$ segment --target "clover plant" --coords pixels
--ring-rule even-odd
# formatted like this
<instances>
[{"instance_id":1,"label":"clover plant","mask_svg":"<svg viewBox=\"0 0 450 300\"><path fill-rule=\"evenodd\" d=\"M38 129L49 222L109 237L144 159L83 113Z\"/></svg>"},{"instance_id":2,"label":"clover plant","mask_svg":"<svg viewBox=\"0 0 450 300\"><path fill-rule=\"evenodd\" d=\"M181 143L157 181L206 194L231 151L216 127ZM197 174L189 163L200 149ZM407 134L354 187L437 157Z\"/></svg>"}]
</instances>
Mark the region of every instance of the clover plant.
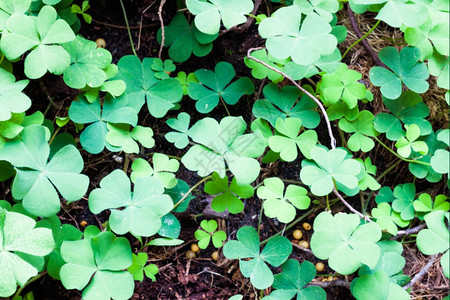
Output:
<instances>
[{"instance_id":1,"label":"clover plant","mask_svg":"<svg viewBox=\"0 0 450 300\"><path fill-rule=\"evenodd\" d=\"M155 276L158 272L158 267L154 264L149 264L147 265L148 258L148 254L143 252L139 252L136 254L132 253L132 264L127 269L130 274L133 275L133 279L142 282L144 279L144 275L149 278L153 281L157 280Z\"/></svg>"},{"instance_id":2,"label":"clover plant","mask_svg":"<svg viewBox=\"0 0 450 300\"><path fill-rule=\"evenodd\" d=\"M22 91L28 85L28 80L24 80L16 82L14 75L3 69L0 69L0 121L8 121L12 116L12 112L17 114L22 113L29 109L31 105L31 101L29 97L25 95Z\"/></svg>"},{"instance_id":3,"label":"clover plant","mask_svg":"<svg viewBox=\"0 0 450 300\"><path fill-rule=\"evenodd\" d=\"M189 143L188 131L190 122L190 115L186 113L182 112L178 116L177 118L172 118L167 120L166 122L169 127L178 131L173 131L166 133L165 137L168 141L174 144L178 149L182 149L186 147Z\"/></svg>"},{"instance_id":4,"label":"clover plant","mask_svg":"<svg viewBox=\"0 0 450 300\"><path fill-rule=\"evenodd\" d=\"M107 123L108 134L106 132L106 141L113 146L119 148L127 153L139 153L140 151L137 142L146 148L152 148L155 144L153 137L153 131L151 128L138 125L131 129L129 124L117 124Z\"/></svg>"},{"instance_id":5,"label":"clover plant","mask_svg":"<svg viewBox=\"0 0 450 300\"><path fill-rule=\"evenodd\" d=\"M154 177L159 179L163 184L165 189L169 189L174 187L178 184L174 173L178 171L180 163L175 159L170 159L167 155L159 153L155 153L152 157L153 168L145 159L139 158L133 161L132 168L132 172L130 178L135 183L138 178L143 177Z\"/></svg>"},{"instance_id":6,"label":"clover plant","mask_svg":"<svg viewBox=\"0 0 450 300\"><path fill-rule=\"evenodd\" d=\"M365 110L360 112L356 120L350 121L344 118L340 119L339 123L339 127L344 131L349 133L353 133L347 141L347 145L349 149L356 152L360 150L366 152L372 150L375 145L374 141L369 137L377 136L378 132L375 130L373 122L375 118L371 112Z\"/></svg>"},{"instance_id":7,"label":"clover plant","mask_svg":"<svg viewBox=\"0 0 450 300\"><path fill-rule=\"evenodd\" d=\"M199 229L194 233L195 237L199 241L198 246L202 249L206 249L212 239L213 247L219 248L223 246L223 242L225 241L227 237L225 232L221 230L216 231L218 226L217 221L213 220L204 220L200 223L200 227L204 230Z\"/></svg>"}]
</instances>

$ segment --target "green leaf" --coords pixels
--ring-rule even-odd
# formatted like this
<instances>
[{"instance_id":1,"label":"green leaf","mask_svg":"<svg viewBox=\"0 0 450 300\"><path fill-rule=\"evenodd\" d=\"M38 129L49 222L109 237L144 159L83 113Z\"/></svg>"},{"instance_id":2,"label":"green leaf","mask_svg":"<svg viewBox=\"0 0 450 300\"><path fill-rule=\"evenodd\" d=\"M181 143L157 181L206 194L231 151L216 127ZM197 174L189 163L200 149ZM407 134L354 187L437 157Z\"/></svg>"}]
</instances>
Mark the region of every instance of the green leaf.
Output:
<instances>
[{"instance_id":1,"label":"green leaf","mask_svg":"<svg viewBox=\"0 0 450 300\"><path fill-rule=\"evenodd\" d=\"M201 230L197 230L194 234L197 240L199 241L198 244L201 249L206 249L209 243L212 238L213 243L216 248L219 248L223 246L223 242L225 241L227 237L225 231L216 231L217 227L217 222L214 220L206 221L208 220L204 220L199 224L205 231Z\"/></svg>"},{"instance_id":2,"label":"green leaf","mask_svg":"<svg viewBox=\"0 0 450 300\"><path fill-rule=\"evenodd\" d=\"M270 55L277 59L286 59L290 57L296 63L300 65L309 65L319 60L322 55L329 55L336 49L337 41L336 37L330 33L332 29L329 23L317 14L310 14L303 18L303 14L298 6L292 6L288 7L283 7L275 11L272 16L261 21L258 29L261 36L266 39L266 47Z\"/></svg>"},{"instance_id":3,"label":"green leaf","mask_svg":"<svg viewBox=\"0 0 450 300\"><path fill-rule=\"evenodd\" d=\"M187 95L187 90L190 83L194 82L198 82L198 80L196 78L194 73L189 73L187 76L185 72L181 71L177 73L177 77L174 79L176 79L181 83L183 91L183 95Z\"/></svg>"},{"instance_id":4,"label":"green leaf","mask_svg":"<svg viewBox=\"0 0 450 300\"><path fill-rule=\"evenodd\" d=\"M170 142L174 144L178 149L182 149L186 147L189 143L188 132L190 121L190 115L184 112L178 114L177 118L172 118L167 120L166 122L168 126L177 131L172 131L165 134L165 138Z\"/></svg>"},{"instance_id":5,"label":"green leaf","mask_svg":"<svg viewBox=\"0 0 450 300\"><path fill-rule=\"evenodd\" d=\"M83 148L90 153L95 154L101 153L106 146L110 151L115 149L107 143L106 136L108 131L106 122L117 123L125 123L136 127L137 119L137 113L133 108L125 106L127 102L112 99L111 97L106 97L103 102L103 109L101 109L100 100L98 97L90 104L85 97L79 96L77 101L72 101L69 111L69 117L73 122L81 124L89 124L80 135L80 143Z\"/></svg>"},{"instance_id":6,"label":"green leaf","mask_svg":"<svg viewBox=\"0 0 450 300\"><path fill-rule=\"evenodd\" d=\"M244 61L247 66L252 69L252 76L257 79L263 79L267 77L270 81L277 82L283 79L282 75L268 68L260 63L253 60L245 56ZM268 54L266 49L260 49L252 52L252 56L264 62L272 67L276 68L277 70L282 71L283 67L288 61L287 59L281 60L275 58L269 54Z\"/></svg>"},{"instance_id":7,"label":"green leaf","mask_svg":"<svg viewBox=\"0 0 450 300\"><path fill-rule=\"evenodd\" d=\"M309 185L312 193L317 196L324 196L329 194L333 189L335 183L338 189L344 188L351 189L358 188L358 180L357 175L361 172L361 167L360 163L347 157L347 151L340 149L327 150L321 147L316 147L311 150L311 157L315 164L312 164L303 166L300 172L300 178L304 184Z\"/></svg>"},{"instance_id":8,"label":"green leaf","mask_svg":"<svg viewBox=\"0 0 450 300\"><path fill-rule=\"evenodd\" d=\"M24 208L29 212L37 216L45 217L57 213L60 209L60 199L56 190L57 189L63 198L69 201L74 201L80 199L85 193L88 187L89 179L86 175L79 174L83 169L84 164L81 156L77 149L72 145L68 145L59 150L48 163L48 159L50 150L46 140L44 127L40 126L28 126L23 131L20 139L7 142L0 153L0 160L4 160L8 161L15 167L16 173L12 187L12 194L15 199L23 199Z\"/></svg>"},{"instance_id":9,"label":"green leaf","mask_svg":"<svg viewBox=\"0 0 450 300\"><path fill-rule=\"evenodd\" d=\"M296 217L296 209L308 209L311 199L307 195L307 190L302 187L294 185L288 185L285 193L284 188L284 183L278 177L264 178L263 185L258 188L257 193L258 198L264 199L263 207L265 215L270 218L276 218L283 223L289 223Z\"/></svg>"},{"instance_id":10,"label":"green leaf","mask_svg":"<svg viewBox=\"0 0 450 300\"><path fill-rule=\"evenodd\" d=\"M194 196L185 196L188 192L190 189L189 185L184 181L179 179L177 179L177 185L171 189L165 190L165 194L169 195L172 199L174 205L178 203L183 197L185 197L183 201L175 208L174 208L173 212L184 212L187 208L191 200L195 198Z\"/></svg>"},{"instance_id":11,"label":"green leaf","mask_svg":"<svg viewBox=\"0 0 450 300\"><path fill-rule=\"evenodd\" d=\"M40 11L36 18L20 14L13 14L6 22L5 29L2 33L2 38L0 44L2 51L9 60L15 60L28 50L32 50L27 56L24 63L24 68L26 76L32 79L36 79L41 77L48 71L57 75L61 74L70 66L70 55L61 47L55 44L68 42L75 39L75 35L67 22L61 19L57 19L57 12L52 6L44 6Z\"/></svg>"},{"instance_id":12,"label":"green leaf","mask_svg":"<svg viewBox=\"0 0 450 300\"><path fill-rule=\"evenodd\" d=\"M111 53L107 50L102 48L98 48L95 42L85 39L81 36L77 36L76 39L68 43L62 44L62 47L70 54L71 58L70 66L64 73L64 82L70 87L77 89L83 89L86 85L92 88L99 87L104 83L107 78L105 71L103 69L107 68L111 63L112 59Z\"/></svg>"},{"instance_id":13,"label":"green leaf","mask_svg":"<svg viewBox=\"0 0 450 300\"><path fill-rule=\"evenodd\" d=\"M211 34L213 35L206 34L198 30L194 23L189 24L183 13L177 13L173 18L168 26L165 27L165 37L164 46L169 46L168 54L171 59L176 62L184 62L190 58L191 54L193 54L198 57L206 56L212 49L212 43L217 37L219 33ZM161 43L161 29L159 29L157 34L158 42Z\"/></svg>"},{"instance_id":14,"label":"green leaf","mask_svg":"<svg viewBox=\"0 0 450 300\"><path fill-rule=\"evenodd\" d=\"M175 159L170 159L167 155L158 153L154 153L152 158L153 162L153 169L147 161L141 158L134 160L132 167L131 179L134 184L138 178L143 177L155 177L159 179L163 184L165 189L171 189L177 185L177 181L174 173L178 171L179 167L179 162Z\"/></svg>"},{"instance_id":15,"label":"green leaf","mask_svg":"<svg viewBox=\"0 0 450 300\"><path fill-rule=\"evenodd\" d=\"M148 258L148 254L143 252L138 252L137 255L133 253L132 256L132 264L127 269L129 273L133 276L133 279L142 282L144 279L144 272L147 277L148 277L154 281L156 280L155 276L158 272L159 271L156 265L152 264L150 264L146 266Z\"/></svg>"},{"instance_id":16,"label":"green leaf","mask_svg":"<svg viewBox=\"0 0 450 300\"><path fill-rule=\"evenodd\" d=\"M265 148L264 141L260 133L243 134L246 128L246 124L242 117L226 117L221 120L220 124L215 120L211 118L205 118L198 121L195 125L190 128L188 133L192 140L199 144L190 148L186 154L182 157L181 161L188 170L197 171L198 175L203 177L213 172L217 172L221 178L225 176L225 160L231 172L235 175L237 183L242 184L249 184L255 180L259 174L260 166L258 162L255 158L260 156L264 152Z\"/></svg>"},{"instance_id":17,"label":"green leaf","mask_svg":"<svg viewBox=\"0 0 450 300\"><path fill-rule=\"evenodd\" d=\"M406 131L405 137L400 138L395 145L397 148L397 153L401 156L405 158L410 157L412 151L418 152L422 155L427 154L428 150L427 144L423 141L416 141L420 136L420 128L415 123L410 125L405 125Z\"/></svg>"},{"instance_id":18,"label":"green leaf","mask_svg":"<svg viewBox=\"0 0 450 300\"><path fill-rule=\"evenodd\" d=\"M380 10L376 18L383 21L392 27L397 28L402 26L413 27L417 27L421 25L425 22L427 18L427 14L422 13L428 9L418 1L405 3L404 1L400 0L394 0L390 1L377 1L380 3L387 2Z\"/></svg>"},{"instance_id":19,"label":"green leaf","mask_svg":"<svg viewBox=\"0 0 450 300\"><path fill-rule=\"evenodd\" d=\"M441 194L437 195L434 202L431 197L428 193L423 193L419 195L418 199L413 202L413 206L419 218L419 219L423 220L423 216L431 212L440 210L444 211L448 211L450 209L450 205L448 201L448 196Z\"/></svg>"},{"instance_id":20,"label":"green leaf","mask_svg":"<svg viewBox=\"0 0 450 300\"><path fill-rule=\"evenodd\" d=\"M191 14L192 13L195 17L194 22L197 28L202 32L206 34L213 35L219 32L221 21L227 29L246 22L247 19L245 15L251 12L253 8L253 2L250 0L211 0L207 1L197 0L186 0L186 6Z\"/></svg>"},{"instance_id":21,"label":"green leaf","mask_svg":"<svg viewBox=\"0 0 450 300\"><path fill-rule=\"evenodd\" d=\"M292 86L286 86L280 89L274 84L269 84L264 87L263 93L266 98L267 99L257 100L253 107L252 112L255 117L260 117L270 122L272 126L274 126L279 117L284 120L289 117L297 118L301 120L302 125L307 128L314 128L318 126L320 119L318 112L314 110L317 106L315 102L306 95L301 93L300 90Z\"/></svg>"},{"instance_id":22,"label":"green leaf","mask_svg":"<svg viewBox=\"0 0 450 300\"><path fill-rule=\"evenodd\" d=\"M244 210L244 206L240 198L245 199L249 198L254 195L254 190L252 186L248 184L243 184L239 185L236 181L236 179L234 176L229 186L228 181L228 177L221 178L215 171L212 175L212 180L206 183L204 189L205 192L211 195L215 195L212 201L211 206L212 209L218 212L223 212L227 209L230 213L235 214L239 213Z\"/></svg>"},{"instance_id":23,"label":"green leaf","mask_svg":"<svg viewBox=\"0 0 450 300\"><path fill-rule=\"evenodd\" d=\"M352 281L351 286L351 291L353 296L358 300L397 300L395 299L404 300L410 299L408 292L398 285L389 281L388 275L384 271L380 270L372 274L367 274L356 278Z\"/></svg>"},{"instance_id":24,"label":"green leaf","mask_svg":"<svg viewBox=\"0 0 450 300\"><path fill-rule=\"evenodd\" d=\"M350 150L355 152L360 150L366 152L372 150L375 145L373 141L370 137L378 136L378 132L375 130L373 122L374 121L374 117L371 112L364 110L359 113L357 120L349 121L345 119L341 119L339 122L339 127L344 131L350 133L355 133L348 139L347 145Z\"/></svg>"},{"instance_id":25,"label":"green leaf","mask_svg":"<svg viewBox=\"0 0 450 300\"><path fill-rule=\"evenodd\" d=\"M416 190L414 184L410 183L405 184L396 186L393 193L396 199L392 202L392 207L396 212L400 213L401 218L406 221L414 219L414 213L413 202L415 198L415 194Z\"/></svg>"},{"instance_id":26,"label":"green leaf","mask_svg":"<svg viewBox=\"0 0 450 300\"><path fill-rule=\"evenodd\" d=\"M393 72L381 67L375 66L370 71L370 81L376 86L381 86L380 90L384 97L391 99L396 99L400 97L402 93L402 83L411 90L417 93L424 93L428 90L429 86L426 80L428 79L429 75L426 65L417 61L420 59L421 53L417 47L405 47L399 53L395 47L386 47L379 51L379 59L388 66Z\"/></svg>"},{"instance_id":27,"label":"green leaf","mask_svg":"<svg viewBox=\"0 0 450 300\"><path fill-rule=\"evenodd\" d=\"M67 262L62 267L60 273L62 285L67 289L74 289L83 290L82 299L91 300L98 299L102 300L115 299L130 299L134 290L134 283L132 275L129 272L121 270L128 268L132 263L132 254L130 245L127 239L123 237L118 238L111 232L102 232L97 235L90 238L77 241L64 241L61 247L61 252L63 259Z\"/></svg>"},{"instance_id":28,"label":"green leaf","mask_svg":"<svg viewBox=\"0 0 450 300\"><path fill-rule=\"evenodd\" d=\"M429 135L432 131L432 125L425 119L430 113L428 106L424 103L419 95L410 91L406 91L397 99L393 101L383 97L383 104L391 111L393 115L385 113L380 113L376 115L374 122L374 127L378 132L385 133L387 138L392 141L396 141L406 134L402 127L402 122L407 125L415 124L420 127L420 135Z\"/></svg>"},{"instance_id":29,"label":"green leaf","mask_svg":"<svg viewBox=\"0 0 450 300\"><path fill-rule=\"evenodd\" d=\"M172 78L159 80L154 76L154 71L150 68L155 58L144 58L142 62L136 56L128 55L121 58L118 63L119 72L112 80L120 79L126 83L126 90L122 96L116 100L127 99L128 105L139 112L146 101L150 114L154 117L161 118L181 100L183 94L182 87L178 80Z\"/></svg>"},{"instance_id":30,"label":"green leaf","mask_svg":"<svg viewBox=\"0 0 450 300\"><path fill-rule=\"evenodd\" d=\"M164 62L160 59L159 58L155 58L151 66L152 70L155 72L154 75L157 79L165 79L170 78L170 76L171 72L175 71L176 67L173 63L173 61L169 59L170 60L165 60Z\"/></svg>"},{"instance_id":31,"label":"green leaf","mask_svg":"<svg viewBox=\"0 0 450 300\"><path fill-rule=\"evenodd\" d=\"M297 146L306 158L311 158L310 152L316 145L318 140L316 131L310 130L298 135L301 128L301 120L297 118L288 118L284 120L280 118L275 123L276 134L268 139L268 143L271 150L277 153L280 153L280 158L289 162L294 161L297 157Z\"/></svg>"},{"instance_id":32,"label":"green leaf","mask_svg":"<svg viewBox=\"0 0 450 300\"><path fill-rule=\"evenodd\" d=\"M322 76L322 83L320 87L322 91L322 99L327 107L337 102L341 99L351 109L357 105L359 99L364 99L366 94L366 88L364 84L357 82L363 77L359 72L349 69L347 65L342 63L336 70L331 73L327 73Z\"/></svg>"},{"instance_id":33,"label":"green leaf","mask_svg":"<svg viewBox=\"0 0 450 300\"><path fill-rule=\"evenodd\" d=\"M0 267L2 271L0 274L0 297L8 297L14 294L18 283L22 288L32 276L37 275L39 270L33 265L32 261L27 261L27 256L19 254L24 253L32 256L38 257L43 260L42 257L50 253L53 249L55 244L52 237L51 230L44 228L35 228L36 222L32 219L19 213L9 212L0 207Z\"/></svg>"},{"instance_id":34,"label":"green leaf","mask_svg":"<svg viewBox=\"0 0 450 300\"><path fill-rule=\"evenodd\" d=\"M357 160L361 162L361 163L364 167L362 168L364 173L363 177L359 178L359 182L358 183L359 189L363 191L368 189L368 188L373 191L378 190L382 187L381 186L374 177L370 176L372 175L376 175L376 170L377 170L376 166L372 164L370 157L368 157L364 160L364 164L361 159L355 159Z\"/></svg>"},{"instance_id":35,"label":"green leaf","mask_svg":"<svg viewBox=\"0 0 450 300\"><path fill-rule=\"evenodd\" d=\"M146 148L152 148L155 144L153 137L153 131L150 127L136 126L130 131L130 125L126 124L117 124L107 123L107 128L109 131L106 135L106 141L113 146L117 147L121 147L122 150L127 153L139 153L140 151L137 142L142 143L140 144Z\"/></svg>"},{"instance_id":36,"label":"green leaf","mask_svg":"<svg viewBox=\"0 0 450 300\"><path fill-rule=\"evenodd\" d=\"M281 267L283 272L274 276L274 282L272 286L275 290L269 295L277 299L291 299L297 295L296 299L303 299L322 300L326 299L326 292L320 287L314 286L306 287L314 278L316 274L316 268L312 263L306 260L301 265L298 261L293 259L289 259Z\"/></svg>"},{"instance_id":37,"label":"green leaf","mask_svg":"<svg viewBox=\"0 0 450 300\"><path fill-rule=\"evenodd\" d=\"M388 203L382 201L377 207L372 209L372 216L376 219L376 223L380 226L381 229L386 231L393 235L396 235L398 231L397 225L401 227L406 227L409 223L408 221L404 221L397 212L393 211Z\"/></svg>"},{"instance_id":38,"label":"green leaf","mask_svg":"<svg viewBox=\"0 0 450 300\"><path fill-rule=\"evenodd\" d=\"M236 104L243 95L251 95L254 91L254 86L251 80L247 77L242 77L230 84L231 81L236 74L232 64L225 62L219 62L215 67L214 72L206 69L201 69L194 72L195 75L199 83L194 82L188 85L188 94L192 99L197 100L196 105L197 110L202 113L207 113L213 110L219 103L219 99L223 99L227 104L232 105Z\"/></svg>"},{"instance_id":39,"label":"green leaf","mask_svg":"<svg viewBox=\"0 0 450 300\"><path fill-rule=\"evenodd\" d=\"M450 162L450 152L446 150L438 149L431 158L430 162L433 169L435 171L440 174L448 174L450 171L450 166L449 168Z\"/></svg>"},{"instance_id":40,"label":"green leaf","mask_svg":"<svg viewBox=\"0 0 450 300\"><path fill-rule=\"evenodd\" d=\"M17 114L22 113L29 109L31 105L31 101L29 97L22 92L27 85L29 80L24 80L16 82L14 75L1 68L0 69L0 121L8 121L13 117L13 113Z\"/></svg>"},{"instance_id":41,"label":"green leaf","mask_svg":"<svg viewBox=\"0 0 450 300\"><path fill-rule=\"evenodd\" d=\"M120 170L116 170L101 180L100 187L92 191L89 196L89 208L95 215L107 209L111 209L111 214L109 220L109 224L114 232L121 235L130 232L135 235L142 236L151 236L158 232L161 226L161 218L173 209L173 202L168 195L164 195L164 188L161 182L157 179L153 177L141 177L136 179L133 193L131 192L130 181L125 173Z\"/></svg>"},{"instance_id":42,"label":"green leaf","mask_svg":"<svg viewBox=\"0 0 450 300\"><path fill-rule=\"evenodd\" d=\"M275 236L269 240L262 252L260 252L260 244L258 234L253 227L245 226L239 229L237 233L237 240L232 240L227 242L224 247L223 252L226 258L231 259L239 259L240 270L244 277L249 278L253 286L258 289L264 289L272 285L274 280L273 275L266 263L267 263L275 267L279 266L286 261L292 250L292 246L287 238L280 236ZM250 260L242 260L247 258L253 258Z\"/></svg>"},{"instance_id":43,"label":"green leaf","mask_svg":"<svg viewBox=\"0 0 450 300\"><path fill-rule=\"evenodd\" d=\"M171 213L168 213L162 217L161 220L161 227L158 232L159 235L165 237L175 239L179 237L181 230L181 225L177 218Z\"/></svg>"},{"instance_id":44,"label":"green leaf","mask_svg":"<svg viewBox=\"0 0 450 300\"><path fill-rule=\"evenodd\" d=\"M317 14L321 17L328 22L331 22L333 18L333 14L339 10L339 2L335 0L324 0L314 1L310 2L306 0L295 0L293 4L299 7L303 14L309 15L313 14Z\"/></svg>"},{"instance_id":45,"label":"green leaf","mask_svg":"<svg viewBox=\"0 0 450 300\"><path fill-rule=\"evenodd\" d=\"M355 214L349 214L339 213L333 216L328 212L322 212L315 218L313 226L314 233L311 239L311 249L316 257L323 259L328 259L329 267L342 274L347 275L353 273L363 264L365 264L372 268L376 265L380 256L380 248L376 243L381 237L381 230L377 223L369 223L360 225L359 217Z\"/></svg>"},{"instance_id":46,"label":"green leaf","mask_svg":"<svg viewBox=\"0 0 450 300\"><path fill-rule=\"evenodd\" d=\"M390 187L385 186L380 189L378 194L375 199L377 204L385 202L393 202L395 199L395 197Z\"/></svg>"}]
</instances>

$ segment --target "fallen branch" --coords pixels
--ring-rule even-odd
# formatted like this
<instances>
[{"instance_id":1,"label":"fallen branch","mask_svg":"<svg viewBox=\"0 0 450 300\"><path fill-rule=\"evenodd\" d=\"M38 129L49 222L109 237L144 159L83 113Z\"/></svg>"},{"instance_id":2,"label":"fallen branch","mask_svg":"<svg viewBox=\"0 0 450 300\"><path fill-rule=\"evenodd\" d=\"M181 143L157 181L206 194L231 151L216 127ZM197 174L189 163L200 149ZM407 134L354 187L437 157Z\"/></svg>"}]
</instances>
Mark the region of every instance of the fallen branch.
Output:
<instances>
[{"instance_id":1,"label":"fallen branch","mask_svg":"<svg viewBox=\"0 0 450 300\"><path fill-rule=\"evenodd\" d=\"M160 5L158 11L158 16L160 21L161 29L161 43L160 48L158 54L159 59L161 59L162 51L164 46L165 38L165 31L164 24L162 16L162 10L166 0L161 0Z\"/></svg>"},{"instance_id":2,"label":"fallen branch","mask_svg":"<svg viewBox=\"0 0 450 300\"><path fill-rule=\"evenodd\" d=\"M345 206L352 212L356 214L361 218L364 219L370 223L372 222L372 220L355 209L340 195L336 188L337 187L333 187L333 191L334 193Z\"/></svg>"},{"instance_id":3,"label":"fallen branch","mask_svg":"<svg viewBox=\"0 0 450 300\"><path fill-rule=\"evenodd\" d=\"M337 279L339 280L328 281L313 283L306 285L309 286L319 286L323 288L334 287L341 286L339 287L344 287L348 289L350 289L350 283L347 281Z\"/></svg>"},{"instance_id":4,"label":"fallen branch","mask_svg":"<svg viewBox=\"0 0 450 300\"><path fill-rule=\"evenodd\" d=\"M418 233L420 231L427 226L426 225L425 223L412 228L404 230L399 230L396 235L390 238L392 240L398 239L400 237L409 235Z\"/></svg>"},{"instance_id":5,"label":"fallen branch","mask_svg":"<svg viewBox=\"0 0 450 300\"><path fill-rule=\"evenodd\" d=\"M415 275L409 283L402 287L406 290L411 287L425 275L436 260L438 257L438 255L436 254L431 256L430 255L430 259L428 262L420 272Z\"/></svg>"}]
</instances>

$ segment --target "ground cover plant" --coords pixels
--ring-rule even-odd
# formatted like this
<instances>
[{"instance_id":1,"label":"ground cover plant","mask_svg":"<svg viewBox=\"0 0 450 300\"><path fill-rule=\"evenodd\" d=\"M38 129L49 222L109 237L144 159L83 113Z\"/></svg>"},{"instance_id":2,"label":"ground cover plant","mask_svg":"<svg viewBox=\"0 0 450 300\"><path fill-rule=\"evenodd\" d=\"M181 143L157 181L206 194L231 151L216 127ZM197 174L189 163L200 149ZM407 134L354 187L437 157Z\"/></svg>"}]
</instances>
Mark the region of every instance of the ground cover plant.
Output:
<instances>
[{"instance_id":1,"label":"ground cover plant","mask_svg":"<svg viewBox=\"0 0 450 300\"><path fill-rule=\"evenodd\" d=\"M199 0L155 1L0 0L0 299L361 299L448 299L450 257L449 208L450 138L449 119L449 2L438 0Z\"/></svg>"}]
</instances>

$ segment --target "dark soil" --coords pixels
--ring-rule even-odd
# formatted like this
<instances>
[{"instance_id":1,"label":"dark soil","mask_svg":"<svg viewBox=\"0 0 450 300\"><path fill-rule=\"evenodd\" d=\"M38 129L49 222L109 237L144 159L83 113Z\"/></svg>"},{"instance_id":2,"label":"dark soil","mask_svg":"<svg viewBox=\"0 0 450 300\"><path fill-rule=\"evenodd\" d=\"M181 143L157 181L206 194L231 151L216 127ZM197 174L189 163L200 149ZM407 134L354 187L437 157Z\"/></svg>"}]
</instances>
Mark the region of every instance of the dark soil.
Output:
<instances>
[{"instance_id":1,"label":"dark soil","mask_svg":"<svg viewBox=\"0 0 450 300\"><path fill-rule=\"evenodd\" d=\"M209 195L204 194L202 185L196 192L196 196L185 213L176 215L181 224L180 238L186 242L178 247L146 247L150 263L154 263L159 267L156 283L147 278L141 283L137 282L133 299L226 299L238 293L245 295L245 299L259 299L257 292L239 270L237 261L227 260L221 253L218 262L211 259L212 247L200 251L194 259L186 259L185 254L194 240L194 233L199 227L200 220L213 218L218 220L220 230L225 230L230 238L234 238L238 229L245 225L258 226L261 204L257 197L247 199L244 212L236 215L215 215L208 209ZM103 38L106 42L106 48L112 53L115 64L122 56L132 54L130 42L119 1L92 0L90 12L94 21L90 26L83 22L80 34L89 39ZM262 46L263 41L257 33L257 27L253 24L244 33L237 33L233 30L223 33L214 43L213 52L204 58L191 57L186 63L177 66L177 71L192 72L201 68L213 69L217 61L231 62L239 76L250 76L250 71L242 62L248 48ZM145 0L141 1L124 1L134 43L139 57L156 57L159 50L156 33L160 26L157 12L160 1ZM59 76L46 75L41 81L32 81L26 92L34 101L33 110L45 111L49 103L48 98L53 101L47 116L66 116L71 102L78 92L66 87ZM85 164L84 174L90 176L91 184L86 195L97 186L102 178L117 168L123 168L123 163L118 162L117 156L124 158L124 154L105 152L98 155L91 155L81 149ZM83 230L83 225L100 225L108 219L108 214L93 215L88 208L86 198L79 201L64 205L59 215L62 222L71 224ZM32 290L36 300L71 299L81 299L81 292L73 290L66 291L59 282L45 275L24 290ZM155 132L156 146L151 151L180 156L184 153L171 145L161 136L170 130L165 123L166 118L177 116L178 111L170 112L163 120L150 117L144 107L140 116ZM263 165L261 175L256 184L267 177L276 176L291 180L299 180L300 159L294 162ZM251 108L257 98L250 96L240 100L237 105L228 107L232 115L242 115L247 122L252 120ZM381 184L391 186L413 181L406 164L401 164L395 172L398 176L387 176L388 180ZM282 230L282 224L263 216L260 225L262 240ZM382 147L371 152L373 161L380 171L385 170L392 158ZM348 289L340 286L325 289L329 299L353 299ZM407 267L404 273L408 274L417 262L425 264L427 258L410 252L415 249L406 251ZM166 1L163 12L164 25L168 25L176 12L176 1ZM181 166L177 177L184 180L191 186L199 181L198 176ZM355 47L359 53L356 64L368 70L374 64L362 48ZM193 101L186 97L182 103L182 111L189 112L194 120L206 117L196 112ZM309 253L295 247L291 257L302 261L306 259L315 263L319 260ZM446 184L430 187L427 182L415 181L423 189L432 189L434 193L443 193ZM327 129L318 127L320 143L329 144ZM227 114L221 105L208 116L219 119ZM0 183L0 189L4 190L3 197L10 199L9 182ZM365 107L375 113L379 112L379 104L371 103ZM442 289L437 292L432 286L421 286L422 290L428 289L437 295L443 295ZM326 269L318 275L317 283L321 281L321 275L333 275L332 269ZM360 198L348 200L355 208L360 209ZM70 125L64 129L78 137L74 127ZM133 248L137 251L139 246L136 239L130 238ZM290 237L294 229L301 228L300 222L296 226L284 234ZM309 241L312 232L303 230L304 238ZM265 82L255 82L256 88L255 96L259 95L258 89ZM315 214L311 214L304 221L313 222ZM265 0L260 11L267 14ZM162 58L168 58L167 49L163 49ZM443 280L429 283L438 286L443 284ZM424 293L422 297L427 300L428 294ZM438 267L429 272L439 272ZM351 281L340 275L339 279ZM263 295L271 293L267 289ZM303 216L300 211L296 217ZM335 136L340 136L336 129ZM343 210L337 206L336 211Z\"/></svg>"}]
</instances>

